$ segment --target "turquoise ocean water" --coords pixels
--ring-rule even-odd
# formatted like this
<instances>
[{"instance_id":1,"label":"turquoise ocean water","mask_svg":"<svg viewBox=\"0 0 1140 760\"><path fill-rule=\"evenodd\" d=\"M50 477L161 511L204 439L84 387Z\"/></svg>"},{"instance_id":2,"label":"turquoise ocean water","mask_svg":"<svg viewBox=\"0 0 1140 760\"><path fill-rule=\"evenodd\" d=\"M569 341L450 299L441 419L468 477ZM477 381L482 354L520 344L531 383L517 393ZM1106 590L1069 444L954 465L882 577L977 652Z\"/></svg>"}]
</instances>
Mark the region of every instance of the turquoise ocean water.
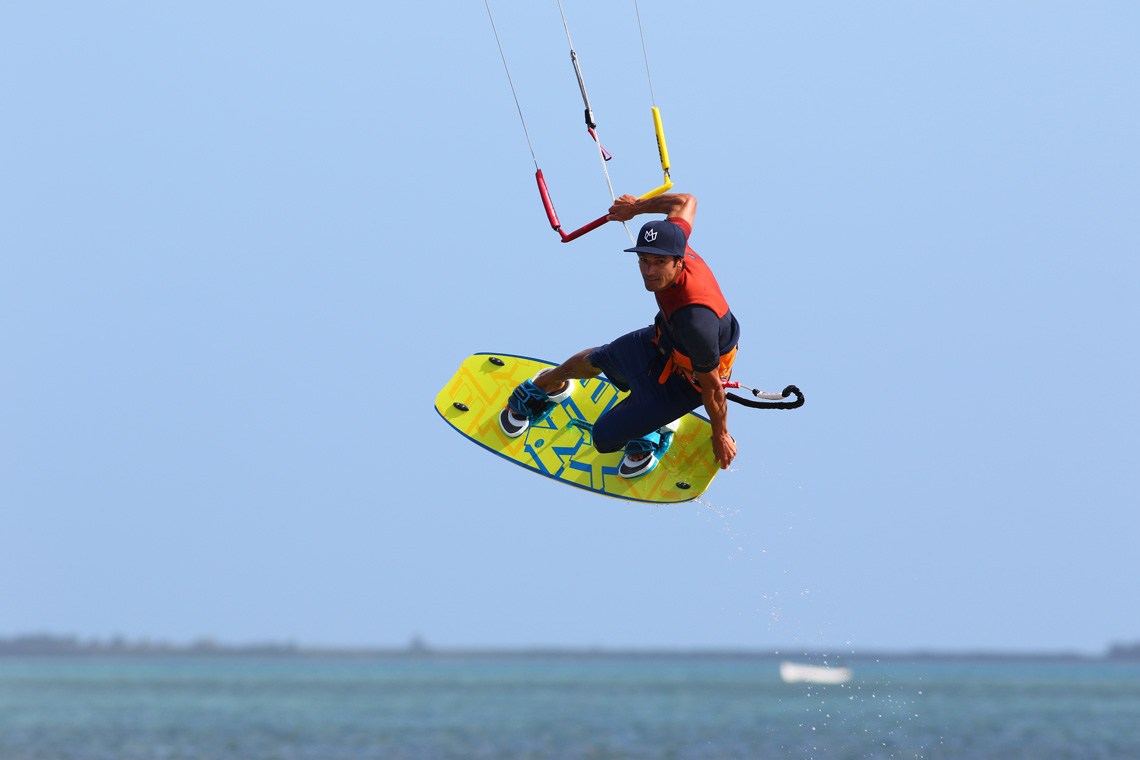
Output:
<instances>
[{"instance_id":1,"label":"turquoise ocean water","mask_svg":"<svg viewBox=\"0 0 1140 760\"><path fill-rule=\"evenodd\" d=\"M0 760L336 760L473 758L491 760L712 758L968 758L972 760L1140 760L1140 664L1057 662L854 662L855 680L839 687L780 683L776 661L753 658L693 657L535 657L521 658L448 657L225 659L0 659Z\"/></svg>"}]
</instances>

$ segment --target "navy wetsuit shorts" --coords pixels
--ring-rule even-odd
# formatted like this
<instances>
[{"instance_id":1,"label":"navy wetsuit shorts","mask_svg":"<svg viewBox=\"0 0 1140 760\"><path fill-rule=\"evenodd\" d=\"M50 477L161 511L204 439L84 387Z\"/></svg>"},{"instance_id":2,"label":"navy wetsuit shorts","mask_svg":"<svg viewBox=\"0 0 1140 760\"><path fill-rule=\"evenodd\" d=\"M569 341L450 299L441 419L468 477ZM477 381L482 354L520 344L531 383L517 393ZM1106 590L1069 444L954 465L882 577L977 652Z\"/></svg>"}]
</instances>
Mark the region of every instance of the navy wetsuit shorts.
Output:
<instances>
[{"instance_id":1,"label":"navy wetsuit shorts","mask_svg":"<svg viewBox=\"0 0 1140 760\"><path fill-rule=\"evenodd\" d=\"M688 382L674 373L663 385L657 381L664 364L654 343L655 329L650 326L629 333L591 351L588 358L591 364L602 371L608 380L621 390L630 392L629 396L602 415L593 427L593 442L597 452L606 453L620 450L628 441L646 435L692 411L702 404L700 393Z\"/></svg>"}]
</instances>

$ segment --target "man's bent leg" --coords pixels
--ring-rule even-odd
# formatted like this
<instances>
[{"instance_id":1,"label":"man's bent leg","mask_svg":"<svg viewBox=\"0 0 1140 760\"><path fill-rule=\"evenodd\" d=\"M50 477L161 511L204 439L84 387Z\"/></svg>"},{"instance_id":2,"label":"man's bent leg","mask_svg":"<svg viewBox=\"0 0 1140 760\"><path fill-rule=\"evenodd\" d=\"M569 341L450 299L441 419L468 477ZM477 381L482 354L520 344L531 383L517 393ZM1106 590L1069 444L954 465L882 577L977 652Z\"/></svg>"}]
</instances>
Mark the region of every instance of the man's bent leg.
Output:
<instances>
[{"instance_id":1,"label":"man's bent leg","mask_svg":"<svg viewBox=\"0 0 1140 760\"><path fill-rule=\"evenodd\" d=\"M642 437L682 417L700 406L700 395L689 392L678 383L671 382L663 385L643 387L603 414L594 425L592 438L595 448L601 453L608 453L620 450L631 440Z\"/></svg>"},{"instance_id":2,"label":"man's bent leg","mask_svg":"<svg viewBox=\"0 0 1140 760\"><path fill-rule=\"evenodd\" d=\"M591 356L593 365L602 369L608 380L621 390L629 392L627 397L600 417L593 427L593 444L600 453L617 452L631 440L644 436L673 421L696 408L701 402L700 394L686 383L675 377L662 384L657 381L661 371L653 325L630 332L595 350Z\"/></svg>"}]
</instances>

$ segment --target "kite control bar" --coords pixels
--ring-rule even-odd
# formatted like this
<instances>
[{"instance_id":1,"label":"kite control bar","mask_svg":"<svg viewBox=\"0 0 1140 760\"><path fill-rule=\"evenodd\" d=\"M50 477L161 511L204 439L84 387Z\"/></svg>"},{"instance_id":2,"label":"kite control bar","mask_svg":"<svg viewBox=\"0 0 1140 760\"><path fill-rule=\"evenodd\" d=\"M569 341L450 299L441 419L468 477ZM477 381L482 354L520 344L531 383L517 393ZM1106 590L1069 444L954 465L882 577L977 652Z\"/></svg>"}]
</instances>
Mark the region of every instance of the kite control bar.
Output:
<instances>
[{"instance_id":1,"label":"kite control bar","mask_svg":"<svg viewBox=\"0 0 1140 760\"><path fill-rule=\"evenodd\" d=\"M752 408L767 409L793 409L804 405L804 397L801 391L794 385L789 385L780 393L770 393L750 388L736 381L722 383L724 388L738 388L751 391L754 396L767 401L755 401L744 398L732 393L725 394L729 399L735 402ZM789 402L779 401L793 394L796 396L796 400Z\"/></svg>"},{"instance_id":2,"label":"kite control bar","mask_svg":"<svg viewBox=\"0 0 1140 760\"><path fill-rule=\"evenodd\" d=\"M608 221L608 214L604 215L582 227L568 234L562 230L555 210L541 169L538 169L535 175L546 212L552 228L560 234L563 243L569 242L604 224Z\"/></svg>"},{"instance_id":3,"label":"kite control bar","mask_svg":"<svg viewBox=\"0 0 1140 760\"><path fill-rule=\"evenodd\" d=\"M606 215L599 218L570 233L563 232L551 199L549 191L535 155L534 147L526 128L526 124L498 33L495 26L489 3L485 2L488 15L500 52L527 143L535 163L537 182L545 209L552 228L559 233L562 242L569 242L605 224L608 220ZM602 146L577 55L574 49L565 15L559 1L559 6L569 46L572 63L584 105L584 117L587 130L597 146L611 198L615 198L606 163L612 158L611 154ZM654 103L652 112L659 156L664 176L664 184L638 197L645 199L659 196L672 188L669 159L659 110ZM649 72L648 56L645 52L645 39L642 31L642 46L645 53L647 76ZM651 75L649 80L651 100L653 95ZM638 24L641 29L641 18L638 10Z\"/></svg>"},{"instance_id":4,"label":"kite control bar","mask_svg":"<svg viewBox=\"0 0 1140 760\"><path fill-rule=\"evenodd\" d=\"M560 236L563 243L569 242L605 224L608 220L608 213L570 233L563 231L552 201L541 169L537 169L535 176L550 225ZM664 172L664 184L640 196L641 199L653 198L666 192L674 186L671 178L668 152L658 107L652 107L653 117L658 149L661 165ZM587 125L592 136L597 140L592 121L592 113L586 100L586 115ZM598 146L606 161L611 157L599 143ZM585 101L585 92L583 86L583 97ZM575 55L575 67L577 71L577 64Z\"/></svg>"}]
</instances>

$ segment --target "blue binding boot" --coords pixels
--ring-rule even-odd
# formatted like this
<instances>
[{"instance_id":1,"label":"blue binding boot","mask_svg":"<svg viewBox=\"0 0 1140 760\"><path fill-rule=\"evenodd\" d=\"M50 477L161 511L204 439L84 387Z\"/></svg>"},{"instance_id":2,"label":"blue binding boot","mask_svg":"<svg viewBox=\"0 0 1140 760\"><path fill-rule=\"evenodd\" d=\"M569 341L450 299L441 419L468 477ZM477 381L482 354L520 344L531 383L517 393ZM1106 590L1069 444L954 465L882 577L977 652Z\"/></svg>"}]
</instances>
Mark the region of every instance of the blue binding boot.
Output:
<instances>
[{"instance_id":1,"label":"blue binding boot","mask_svg":"<svg viewBox=\"0 0 1140 760\"><path fill-rule=\"evenodd\" d=\"M525 381L516 387L509 398L507 407L500 412L499 419L500 427L507 436L513 438L522 435L532 424L536 424L546 419L557 406L573 394L574 381L568 381L566 389L552 396L549 395L534 383L541 375L551 370L542 370L534 378Z\"/></svg>"},{"instance_id":2,"label":"blue binding boot","mask_svg":"<svg viewBox=\"0 0 1140 760\"><path fill-rule=\"evenodd\" d=\"M673 438L674 432L679 428L680 420L676 420L641 438L631 440L626 445L625 450L626 454L619 466L618 473L620 477L627 479L634 479L645 475L652 471L670 448ZM636 459L630 457L635 455L644 455Z\"/></svg>"}]
</instances>

